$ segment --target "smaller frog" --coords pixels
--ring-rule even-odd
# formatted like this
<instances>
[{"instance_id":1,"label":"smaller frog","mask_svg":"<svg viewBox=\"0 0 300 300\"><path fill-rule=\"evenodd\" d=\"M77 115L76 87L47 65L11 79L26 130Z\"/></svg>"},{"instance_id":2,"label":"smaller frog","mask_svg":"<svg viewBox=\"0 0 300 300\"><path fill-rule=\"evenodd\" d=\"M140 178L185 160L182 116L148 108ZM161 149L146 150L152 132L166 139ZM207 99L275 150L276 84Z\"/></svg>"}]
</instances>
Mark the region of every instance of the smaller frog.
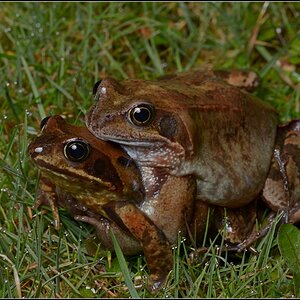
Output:
<instances>
[{"instance_id":1,"label":"smaller frog","mask_svg":"<svg viewBox=\"0 0 300 300\"><path fill-rule=\"evenodd\" d=\"M40 195L36 206L43 202L48 202L54 212L55 224L58 228L59 220L57 206L64 206L68 208L76 220L84 221L96 226L100 239L109 249L113 250L112 243L108 234L110 228L114 230L117 237L121 237L120 242L125 244L123 248L124 254L137 254L143 249L148 266L151 274L150 278L155 285L166 276L172 266L172 252L171 247L163 232L136 206L143 198L144 191L138 170L130 158L116 145L98 140L83 127L78 127L67 124L61 116L47 117L41 122L42 134L28 146L29 153L34 162L41 170L43 176Z\"/></svg>"},{"instance_id":2,"label":"smaller frog","mask_svg":"<svg viewBox=\"0 0 300 300\"><path fill-rule=\"evenodd\" d=\"M150 291L155 291L161 287L173 265L172 249L171 245L177 241L178 231L186 232L186 226L192 215L192 205L195 193L195 183L189 176L181 178L171 176L167 177L157 173L145 172L142 183L141 175L130 157L116 144L102 141L93 136L86 128L69 125L59 116L45 118L41 123L42 132L40 136L29 145L29 153L35 164L41 169L43 177L40 196L36 206L43 202L47 202L52 208L57 226L59 222L57 208L59 206L65 206L76 220L87 222L95 226L101 240L107 248L113 250L112 242L108 233L108 227L112 228L118 239L124 254L136 254L143 250L151 274L149 282Z\"/></svg>"}]
</instances>

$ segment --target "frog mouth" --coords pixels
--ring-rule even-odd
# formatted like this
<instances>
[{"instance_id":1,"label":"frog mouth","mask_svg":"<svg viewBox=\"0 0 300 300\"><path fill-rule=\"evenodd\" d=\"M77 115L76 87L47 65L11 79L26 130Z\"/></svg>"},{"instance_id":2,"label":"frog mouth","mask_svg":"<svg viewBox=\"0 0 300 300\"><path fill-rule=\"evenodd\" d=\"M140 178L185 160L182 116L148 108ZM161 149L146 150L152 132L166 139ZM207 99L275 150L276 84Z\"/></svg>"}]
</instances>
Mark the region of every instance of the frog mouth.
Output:
<instances>
[{"instance_id":1,"label":"frog mouth","mask_svg":"<svg viewBox=\"0 0 300 300\"><path fill-rule=\"evenodd\" d=\"M113 137L106 136L108 137L102 136L101 139L107 141L109 141L124 145L131 147L146 147L151 148L155 146L155 148L162 146L164 143L160 141L149 141L131 140L130 141L120 138Z\"/></svg>"}]
</instances>

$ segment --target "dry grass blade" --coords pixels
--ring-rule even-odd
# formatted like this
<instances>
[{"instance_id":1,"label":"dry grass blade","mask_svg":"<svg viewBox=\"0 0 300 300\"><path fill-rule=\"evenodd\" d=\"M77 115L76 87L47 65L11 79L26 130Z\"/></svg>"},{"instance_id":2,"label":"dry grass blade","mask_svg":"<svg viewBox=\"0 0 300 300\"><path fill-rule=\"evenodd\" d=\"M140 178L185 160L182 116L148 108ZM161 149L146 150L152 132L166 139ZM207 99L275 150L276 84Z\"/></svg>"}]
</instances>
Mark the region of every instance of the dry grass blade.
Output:
<instances>
[{"instance_id":1,"label":"dry grass blade","mask_svg":"<svg viewBox=\"0 0 300 300\"><path fill-rule=\"evenodd\" d=\"M1 254L0 253L0 257L8 262L11 266L13 270L14 279L16 287L18 297L21 299L22 297L22 293L21 289L20 280L17 269L16 268L12 261L5 255Z\"/></svg>"}]
</instances>

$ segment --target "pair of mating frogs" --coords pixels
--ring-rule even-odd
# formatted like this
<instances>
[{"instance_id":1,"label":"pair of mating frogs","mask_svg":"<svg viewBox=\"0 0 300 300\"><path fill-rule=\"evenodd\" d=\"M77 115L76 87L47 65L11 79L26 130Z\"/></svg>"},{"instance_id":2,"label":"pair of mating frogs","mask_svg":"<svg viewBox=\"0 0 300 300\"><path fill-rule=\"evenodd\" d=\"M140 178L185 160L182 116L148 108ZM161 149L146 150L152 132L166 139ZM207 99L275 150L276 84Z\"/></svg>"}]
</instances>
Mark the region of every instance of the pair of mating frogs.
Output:
<instances>
[{"instance_id":1,"label":"pair of mating frogs","mask_svg":"<svg viewBox=\"0 0 300 300\"><path fill-rule=\"evenodd\" d=\"M57 229L59 224L58 207L65 206L76 220L89 223L94 226L101 241L108 249L113 250L113 245L109 231L113 231L124 253L130 255L143 251L150 273L148 288L154 292L161 287L172 266L172 244L176 243L179 232L195 240L201 239L204 230L208 208L213 208L214 217L211 226L218 229L226 219L227 241L238 245L235 249L242 250L254 241L253 234L256 215L256 202L262 200L275 212L284 211L285 222L295 223L300 220L300 158L299 154L300 140L300 119L284 125L278 125L276 111L249 93L257 84L257 77L253 72L233 71L192 71L163 77L153 81L130 79L119 82L109 77L94 84L95 104L86 115L87 128L68 125L61 116L48 117L41 122L42 133L29 146L29 154L42 173L39 196L36 205L46 202L51 206Z\"/></svg>"}]
</instances>

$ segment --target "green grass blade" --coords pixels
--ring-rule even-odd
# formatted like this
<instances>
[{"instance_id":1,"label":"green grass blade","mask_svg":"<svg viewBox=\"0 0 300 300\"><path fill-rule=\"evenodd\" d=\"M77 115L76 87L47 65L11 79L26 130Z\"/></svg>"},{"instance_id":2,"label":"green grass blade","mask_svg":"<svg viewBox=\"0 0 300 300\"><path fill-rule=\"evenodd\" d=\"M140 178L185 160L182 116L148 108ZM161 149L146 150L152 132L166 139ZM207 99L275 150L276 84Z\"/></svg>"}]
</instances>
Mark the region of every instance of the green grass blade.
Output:
<instances>
[{"instance_id":1,"label":"green grass blade","mask_svg":"<svg viewBox=\"0 0 300 300\"><path fill-rule=\"evenodd\" d=\"M46 76L46 79L59 91L68 99L72 101L74 100L73 96L72 96L62 87L55 82L48 76Z\"/></svg>"},{"instance_id":2,"label":"green grass blade","mask_svg":"<svg viewBox=\"0 0 300 300\"><path fill-rule=\"evenodd\" d=\"M129 290L130 294L132 298L140 298L133 284L126 262L121 249L115 236L112 230L110 232L114 247L119 264L122 272L124 276L125 282Z\"/></svg>"},{"instance_id":3,"label":"green grass blade","mask_svg":"<svg viewBox=\"0 0 300 300\"><path fill-rule=\"evenodd\" d=\"M36 104L37 104L41 120L42 118L43 120L46 116L44 108L41 102L40 94L39 93L34 80L32 76L27 63L24 57L22 55L21 59L24 69L29 81L35 100Z\"/></svg>"}]
</instances>

